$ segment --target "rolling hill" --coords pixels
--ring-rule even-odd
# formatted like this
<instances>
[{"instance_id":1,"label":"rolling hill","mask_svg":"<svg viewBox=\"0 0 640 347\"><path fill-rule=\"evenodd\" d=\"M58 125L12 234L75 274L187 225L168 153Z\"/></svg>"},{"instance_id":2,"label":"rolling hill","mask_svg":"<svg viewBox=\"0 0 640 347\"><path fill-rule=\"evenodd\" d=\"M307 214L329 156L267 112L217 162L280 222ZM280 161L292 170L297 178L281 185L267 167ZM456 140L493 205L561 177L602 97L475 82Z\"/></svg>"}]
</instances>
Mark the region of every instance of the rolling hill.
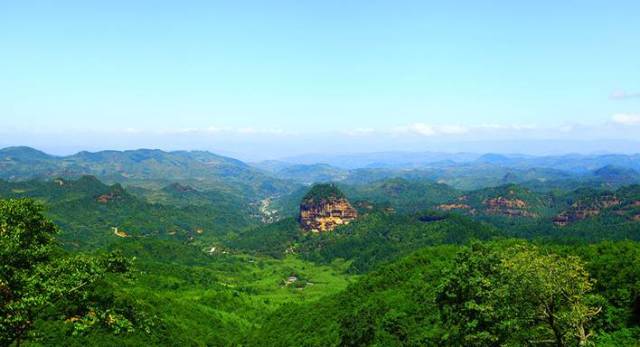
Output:
<instances>
[{"instance_id":1,"label":"rolling hill","mask_svg":"<svg viewBox=\"0 0 640 347\"><path fill-rule=\"evenodd\" d=\"M127 185L136 185L153 188L161 188L172 183L178 182L205 190L215 189L255 199L261 198L291 190L292 184L270 176L238 160L213 154L205 151L183 151L167 152L159 150L144 149L123 151L80 152L73 155L61 157L48 155L28 147L11 147L0 150L0 179L15 181L35 179L77 178L83 175L92 175L108 183L121 183Z\"/></svg>"},{"instance_id":2,"label":"rolling hill","mask_svg":"<svg viewBox=\"0 0 640 347\"><path fill-rule=\"evenodd\" d=\"M210 200L205 204L171 206L167 204L154 204L131 194L119 184L107 185L92 176L83 176L76 180L71 180L58 178L51 181L39 181L35 180L16 182L0 181L0 198L33 198L45 204L47 213L62 230L60 238L67 247L93 247L107 244L118 237L154 237L164 239L177 239L185 241L202 240L216 240L228 233L236 232L257 224L257 219L253 218L250 210L237 199L222 199ZM195 195L207 193L193 192Z\"/></svg>"},{"instance_id":3,"label":"rolling hill","mask_svg":"<svg viewBox=\"0 0 640 347\"><path fill-rule=\"evenodd\" d=\"M275 345L280 346L443 346L475 345L451 340L451 335L471 330L480 325L480 334L486 335L493 331L484 327L499 319L500 311L505 305L504 301L490 302L486 296L493 283L487 278L477 277L484 272L495 271L495 267L482 268L486 264L497 260L491 256L506 251L507 259L527 243L518 244L511 241L499 241L469 247L463 252L459 246L447 245L427 247L379 267L338 293L316 301L283 306L264 319L264 323L251 336L249 346ZM636 242L607 242L602 244L565 246L549 245L542 246L539 255L558 254L559 258L580 259L586 263L585 268L595 281L596 296L591 296L605 314L598 315L592 325L598 329L599 335L594 339L597 346L636 346L640 331L636 322L638 311L634 307L640 298L634 289L640 271L637 266L640 261L640 248ZM461 303L457 312L471 312L462 327L454 326L449 322L442 303L447 298L441 294L449 276L456 271L467 271L461 280L464 285L454 293L473 296L469 301ZM553 336L551 329L539 324L529 336ZM506 339L513 338L517 341L519 331L507 328ZM621 320L616 324L607 323L614 314ZM469 261L472 252L480 253L479 257ZM522 340L508 345L527 345ZM505 326L511 327L510 323L505 318ZM530 322L541 322L533 318Z\"/></svg>"},{"instance_id":4,"label":"rolling hill","mask_svg":"<svg viewBox=\"0 0 640 347\"><path fill-rule=\"evenodd\" d=\"M451 244L460 244L473 239L488 239L501 235L497 229L487 224L475 222L465 217L445 214L427 213L398 215L375 212L361 217L347 225L338 227L335 231L316 234L303 231L295 219L288 218L281 221L239 234L229 245L234 249L281 258L288 254L300 254L303 258L320 263L329 263L338 258L351 261L350 272L365 272L380 264L425 246L444 243Z\"/></svg>"}]
</instances>

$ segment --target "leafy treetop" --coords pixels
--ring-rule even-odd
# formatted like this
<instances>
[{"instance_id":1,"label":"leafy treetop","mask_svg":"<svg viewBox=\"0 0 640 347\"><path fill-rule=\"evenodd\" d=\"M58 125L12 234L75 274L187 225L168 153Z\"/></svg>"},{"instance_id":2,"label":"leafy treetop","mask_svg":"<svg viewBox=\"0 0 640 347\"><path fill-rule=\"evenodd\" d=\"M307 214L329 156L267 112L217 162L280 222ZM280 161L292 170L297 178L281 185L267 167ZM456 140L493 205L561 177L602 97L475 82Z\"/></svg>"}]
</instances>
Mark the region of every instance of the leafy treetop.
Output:
<instances>
[{"instance_id":1,"label":"leafy treetop","mask_svg":"<svg viewBox=\"0 0 640 347\"><path fill-rule=\"evenodd\" d=\"M339 190L334 184L316 184L306 194L303 199L304 202L316 202L324 200L328 200L345 198L344 193Z\"/></svg>"},{"instance_id":2,"label":"leafy treetop","mask_svg":"<svg viewBox=\"0 0 640 347\"><path fill-rule=\"evenodd\" d=\"M96 324L98 316L101 324L116 332L134 329L130 319L112 309L110 300L95 300L94 291L105 286L104 279L107 273L119 273L128 272L130 261L118 254L110 254L105 257L96 257L79 254L66 257L56 246L54 236L57 232L57 227L42 214L42 207L31 199L0 200L0 345L5 346L15 343L17 347L32 328L36 320L47 312L58 318L72 319L76 328L82 330Z\"/></svg>"}]
</instances>

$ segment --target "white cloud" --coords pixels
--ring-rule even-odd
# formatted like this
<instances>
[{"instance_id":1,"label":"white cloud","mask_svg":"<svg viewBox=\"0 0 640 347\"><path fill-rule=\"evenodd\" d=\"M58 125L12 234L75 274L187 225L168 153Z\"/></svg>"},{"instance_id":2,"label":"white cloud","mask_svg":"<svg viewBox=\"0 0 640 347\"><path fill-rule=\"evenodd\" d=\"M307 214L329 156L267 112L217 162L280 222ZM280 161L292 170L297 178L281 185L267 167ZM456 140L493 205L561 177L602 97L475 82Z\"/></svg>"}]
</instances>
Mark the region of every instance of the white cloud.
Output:
<instances>
[{"instance_id":1,"label":"white cloud","mask_svg":"<svg viewBox=\"0 0 640 347\"><path fill-rule=\"evenodd\" d=\"M225 127L219 127L211 126L204 129L203 130L204 132L209 133L218 133L231 130L231 128ZM200 130L196 129L195 129L196 132Z\"/></svg>"},{"instance_id":2,"label":"white cloud","mask_svg":"<svg viewBox=\"0 0 640 347\"><path fill-rule=\"evenodd\" d=\"M575 131L579 126L580 125L572 124L566 124L561 126L557 129L561 132L565 133L569 133Z\"/></svg>"},{"instance_id":3,"label":"white cloud","mask_svg":"<svg viewBox=\"0 0 640 347\"><path fill-rule=\"evenodd\" d=\"M344 134L350 136L363 136L372 134L376 133L376 130L372 128L356 128L356 129L341 131Z\"/></svg>"},{"instance_id":4,"label":"white cloud","mask_svg":"<svg viewBox=\"0 0 640 347\"><path fill-rule=\"evenodd\" d=\"M486 124L486 123L473 128L485 129L502 130L531 130L536 129L539 127L537 125L533 124L498 124L494 123Z\"/></svg>"},{"instance_id":5,"label":"white cloud","mask_svg":"<svg viewBox=\"0 0 640 347\"><path fill-rule=\"evenodd\" d=\"M443 126L437 127L436 130L440 133L444 134L453 135L464 134L469 132L469 129L463 126L457 125L445 125Z\"/></svg>"},{"instance_id":6,"label":"white cloud","mask_svg":"<svg viewBox=\"0 0 640 347\"><path fill-rule=\"evenodd\" d=\"M434 125L423 123L414 123L403 126L399 126L392 128L391 133L394 134L412 134L422 136L454 135L465 134L469 132L469 128L459 125L452 124L450 125Z\"/></svg>"},{"instance_id":7,"label":"white cloud","mask_svg":"<svg viewBox=\"0 0 640 347\"><path fill-rule=\"evenodd\" d=\"M133 128L127 128L123 129L123 132L130 134L136 134L141 132L141 130Z\"/></svg>"},{"instance_id":8,"label":"white cloud","mask_svg":"<svg viewBox=\"0 0 640 347\"><path fill-rule=\"evenodd\" d=\"M127 129L123 129L122 132L127 133L146 133L160 135L210 135L214 134L227 135L274 135L289 134L282 129L272 128L263 128L243 127L239 128L229 127L224 127L210 126L201 128L193 127L172 129L154 130L142 131L144 130Z\"/></svg>"},{"instance_id":9,"label":"white cloud","mask_svg":"<svg viewBox=\"0 0 640 347\"><path fill-rule=\"evenodd\" d=\"M538 126L531 124L485 124L464 126L457 124L442 124L434 125L422 123L413 123L408 125L396 127L392 129L391 133L396 134L413 134L421 136L436 136L457 135L461 135L480 132L501 132L505 131L509 132L514 131L525 131L539 129Z\"/></svg>"},{"instance_id":10,"label":"white cloud","mask_svg":"<svg viewBox=\"0 0 640 347\"><path fill-rule=\"evenodd\" d=\"M640 98L640 92L635 92L617 91L613 91L615 92L611 93L610 98L616 100L621 100L635 98Z\"/></svg>"},{"instance_id":11,"label":"white cloud","mask_svg":"<svg viewBox=\"0 0 640 347\"><path fill-rule=\"evenodd\" d=\"M209 126L211 127L199 128L192 127L186 128L169 129L154 131L148 131L154 133L161 135L174 135L179 134L177 135L192 134L214 134L232 130L232 128L228 128Z\"/></svg>"},{"instance_id":12,"label":"white cloud","mask_svg":"<svg viewBox=\"0 0 640 347\"><path fill-rule=\"evenodd\" d=\"M619 113L621 114L616 114L612 116L612 122L621 125L640 125L640 114L633 114Z\"/></svg>"},{"instance_id":13,"label":"white cloud","mask_svg":"<svg viewBox=\"0 0 640 347\"><path fill-rule=\"evenodd\" d=\"M431 125L426 124L422 123L415 123L406 126L397 128L400 132L407 132L415 134L422 136L431 136L436 135L436 131L435 128Z\"/></svg>"},{"instance_id":14,"label":"white cloud","mask_svg":"<svg viewBox=\"0 0 640 347\"><path fill-rule=\"evenodd\" d=\"M244 127L246 128L241 128L235 129L235 133L236 132L240 134L270 134L274 135L279 134L284 134L284 131L281 129L260 129L248 127Z\"/></svg>"},{"instance_id":15,"label":"white cloud","mask_svg":"<svg viewBox=\"0 0 640 347\"><path fill-rule=\"evenodd\" d=\"M327 131L331 134L364 139L372 137L381 136L424 138L453 138L476 139L489 138L493 139L506 137L511 138L516 138L538 136L546 137L593 134L602 134L604 125L610 127L609 131L620 130L620 126L640 126L640 114L620 113L612 116L609 122L598 124L536 124L485 123L475 124L434 124L418 122L384 128L364 127ZM309 130L302 133L289 131L277 128L210 126L208 127L196 127L156 130L124 129L119 130L120 133L134 135L175 135L185 137L191 136L203 138L209 138L215 136L223 138L234 138L243 139L280 136L278 137L292 136L296 137L302 135L311 136L316 132Z\"/></svg>"}]
</instances>

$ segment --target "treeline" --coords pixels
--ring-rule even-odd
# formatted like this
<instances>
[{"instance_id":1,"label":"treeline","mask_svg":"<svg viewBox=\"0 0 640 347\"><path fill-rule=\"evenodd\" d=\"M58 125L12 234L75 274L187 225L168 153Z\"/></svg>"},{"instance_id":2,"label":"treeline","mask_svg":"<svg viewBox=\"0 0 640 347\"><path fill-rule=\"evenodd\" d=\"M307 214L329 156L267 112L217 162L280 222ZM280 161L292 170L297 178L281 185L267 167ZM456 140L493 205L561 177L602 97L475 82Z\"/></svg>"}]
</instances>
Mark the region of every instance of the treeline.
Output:
<instances>
[{"instance_id":1,"label":"treeline","mask_svg":"<svg viewBox=\"0 0 640 347\"><path fill-rule=\"evenodd\" d=\"M100 251L65 251L56 240L59 229L43 215L41 206L31 199L0 200L0 346L244 346L250 333L259 327L263 318L284 302L312 301L329 293L335 293L347 286L347 280L341 269L317 266L294 258L279 260L231 254L218 246L215 253L191 243L151 238L118 238ZM288 287L284 281L292 275L300 281Z\"/></svg>"},{"instance_id":2,"label":"treeline","mask_svg":"<svg viewBox=\"0 0 640 347\"><path fill-rule=\"evenodd\" d=\"M462 244L473 239L486 240L502 235L499 230L488 224L475 222L466 217L436 212L426 212L406 215L383 213L372 213L363 216L356 221L341 227L332 232L315 234L303 232L295 219L291 218L240 234L237 238L229 243L231 247L239 250L281 258L288 253L298 254L305 259L321 263L329 263L338 258L349 260L351 264L350 271L356 273L367 272L382 263L387 262L423 247L440 244Z\"/></svg>"},{"instance_id":3,"label":"treeline","mask_svg":"<svg viewBox=\"0 0 640 347\"><path fill-rule=\"evenodd\" d=\"M252 345L304 346L420 346L441 345L462 346L533 345L582 346L594 344L609 346L633 346L640 340L640 245L633 242L610 242L570 247L543 244L536 245L522 241L504 240L459 247L448 245L429 247L370 273L341 293L314 303L285 306L266 319L264 324L252 337Z\"/></svg>"},{"instance_id":4,"label":"treeline","mask_svg":"<svg viewBox=\"0 0 640 347\"><path fill-rule=\"evenodd\" d=\"M0 200L0 345L7 346L15 343L18 347L24 339L37 342L52 329L57 330L61 328L70 335L81 334L84 330L95 328L105 331L112 335L129 332L144 327L149 323L143 311L139 311L134 303L116 302L115 289L109 281L129 272L131 261L117 252L105 254L68 254L58 247L55 241L58 228L42 215L40 206L30 200ZM64 326L59 325L61 316L71 323ZM37 337L31 333L36 329L41 332Z\"/></svg>"},{"instance_id":5,"label":"treeline","mask_svg":"<svg viewBox=\"0 0 640 347\"><path fill-rule=\"evenodd\" d=\"M178 208L145 202L118 185L108 186L87 177L74 182L25 182L0 184L2 195L32 196L48 202L50 214L63 229L92 231L115 220L126 227L127 221L162 231L119 238L108 233L104 239L81 239L92 234L71 236L101 246L101 251L67 252L55 242L74 234L60 232L43 214L41 206L30 200L0 200L0 345L149 345L408 346L441 345L512 346L531 345L582 346L594 344L609 346L635 345L640 338L640 244L630 241L611 242L602 240L638 239L638 223L630 222L626 216L606 212L562 228L522 218L511 218L495 225L453 214L439 212L397 213L374 208L357 220L330 233L303 233L294 218L242 232L243 219L221 219L222 213L204 205L191 205ZM174 186L162 193L205 201L209 198L184 186ZM203 243L189 241L203 224L205 233L215 229L217 237ZM631 186L626 204L633 208L637 189ZM345 289L347 277L360 279ZM179 226L184 234L168 234ZM515 235L531 241L507 239ZM386 186L391 193L397 185Z\"/></svg>"},{"instance_id":6,"label":"treeline","mask_svg":"<svg viewBox=\"0 0 640 347\"><path fill-rule=\"evenodd\" d=\"M125 236L136 237L148 237L186 241L193 239L217 240L229 233L235 232L257 225L258 221L252 216L249 208L240 200L225 194L206 193L195 190L177 191L173 189L165 189L164 198L168 200L199 201L192 205L178 205L151 203L140 197L133 194L119 184L107 185L92 176L84 176L76 180L68 180L9 182L0 180L0 198L31 198L46 203L45 213L62 229L58 236L67 249L92 249L105 246L117 238L112 228L117 227Z\"/></svg>"}]
</instances>

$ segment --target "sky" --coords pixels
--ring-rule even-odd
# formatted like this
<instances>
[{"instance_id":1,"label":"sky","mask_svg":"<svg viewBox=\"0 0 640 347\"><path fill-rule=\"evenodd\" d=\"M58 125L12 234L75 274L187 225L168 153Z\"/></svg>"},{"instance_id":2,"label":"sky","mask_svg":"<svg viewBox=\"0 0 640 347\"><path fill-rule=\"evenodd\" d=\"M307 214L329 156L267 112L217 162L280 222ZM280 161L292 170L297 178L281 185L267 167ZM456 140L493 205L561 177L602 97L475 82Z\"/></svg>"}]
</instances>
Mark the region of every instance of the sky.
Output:
<instances>
[{"instance_id":1,"label":"sky","mask_svg":"<svg viewBox=\"0 0 640 347\"><path fill-rule=\"evenodd\" d=\"M83 150L146 148L177 149L205 149L244 158L255 159L324 152L411 151L444 150L518 152L640 152L640 2L636 1L267 1L20 1L0 1L0 146L30 145L58 155Z\"/></svg>"}]
</instances>

